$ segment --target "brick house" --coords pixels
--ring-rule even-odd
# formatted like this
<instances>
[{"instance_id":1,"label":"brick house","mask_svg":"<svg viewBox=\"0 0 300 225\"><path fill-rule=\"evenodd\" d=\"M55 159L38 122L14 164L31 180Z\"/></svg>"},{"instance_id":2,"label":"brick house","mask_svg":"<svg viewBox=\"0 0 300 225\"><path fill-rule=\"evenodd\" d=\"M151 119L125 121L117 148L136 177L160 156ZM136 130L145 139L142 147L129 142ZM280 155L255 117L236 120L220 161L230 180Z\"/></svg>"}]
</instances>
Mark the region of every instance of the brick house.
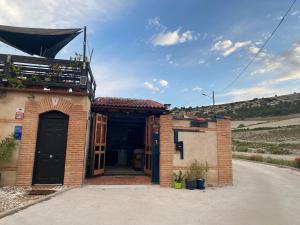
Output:
<instances>
[{"instance_id":1,"label":"brick house","mask_svg":"<svg viewBox=\"0 0 300 225\"><path fill-rule=\"evenodd\" d=\"M144 176L148 178L150 183L158 183L165 188L172 184L172 171L185 170L192 160L207 161L209 166L207 182L213 185L227 185L232 183L231 146L231 139L230 120L226 118L217 118L212 121L206 121L199 126L190 119L176 119L166 110L166 106L151 100L145 100L114 98L96 98L93 102L87 92L70 92L59 90L48 91L27 88L23 89L6 88L0 87L0 121L1 139L14 132L16 126L22 126L22 137L18 148L10 162L0 164L0 169L2 176L2 185L10 185L29 186L37 184L62 184L68 186L79 186L90 180L116 175L137 177L137 182ZM180 141L184 144L183 152L177 150L175 144ZM16 117L16 108L23 108L24 116Z\"/></svg>"},{"instance_id":2,"label":"brick house","mask_svg":"<svg viewBox=\"0 0 300 225\"><path fill-rule=\"evenodd\" d=\"M12 134L18 138L19 145L9 162L0 162L1 185L10 185L27 186L43 184L57 184L69 186L79 186L85 183L101 183L105 177L123 176L133 178L136 183L146 181L166 187L170 187L172 183L172 172L179 170L185 170L194 159L207 162L209 168L208 172L207 183L214 185L232 185L231 131L229 118L217 116L214 120L198 121L194 119L177 119L169 111L167 106L151 100L147 100L116 98L94 98L96 84L88 61L87 63L84 50L83 56L84 60L77 59L63 60L54 58L61 48L80 33L82 29L43 29L0 26L0 34L1 40L25 52L41 56L45 58L0 54L0 140ZM86 42L86 29L84 29L84 46ZM33 36L36 41L32 42Z\"/></svg>"}]
</instances>

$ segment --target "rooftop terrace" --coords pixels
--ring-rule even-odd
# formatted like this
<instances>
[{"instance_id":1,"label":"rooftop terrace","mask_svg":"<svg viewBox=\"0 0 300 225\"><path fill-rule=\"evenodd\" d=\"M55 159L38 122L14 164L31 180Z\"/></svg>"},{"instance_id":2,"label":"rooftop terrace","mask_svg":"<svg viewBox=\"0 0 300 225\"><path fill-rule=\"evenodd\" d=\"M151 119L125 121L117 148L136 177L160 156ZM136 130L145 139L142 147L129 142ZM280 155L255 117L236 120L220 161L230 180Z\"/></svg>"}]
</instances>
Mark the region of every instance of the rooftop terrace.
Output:
<instances>
[{"instance_id":1,"label":"rooftop terrace","mask_svg":"<svg viewBox=\"0 0 300 225\"><path fill-rule=\"evenodd\" d=\"M89 95L91 99L94 99L96 85L90 66L89 62L84 63L83 61L76 59L67 60L46 58L25 56L14 55L0 54L0 88L34 89L38 89L46 91L51 91L74 92L85 93Z\"/></svg>"}]
</instances>

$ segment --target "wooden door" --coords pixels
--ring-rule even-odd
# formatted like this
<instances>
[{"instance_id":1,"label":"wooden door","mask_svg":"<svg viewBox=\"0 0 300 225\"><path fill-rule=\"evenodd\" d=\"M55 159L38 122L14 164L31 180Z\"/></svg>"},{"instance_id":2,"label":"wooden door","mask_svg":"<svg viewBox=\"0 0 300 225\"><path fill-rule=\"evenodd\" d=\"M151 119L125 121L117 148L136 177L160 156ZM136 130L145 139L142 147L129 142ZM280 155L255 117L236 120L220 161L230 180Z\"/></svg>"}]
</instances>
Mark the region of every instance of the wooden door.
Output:
<instances>
[{"instance_id":1,"label":"wooden door","mask_svg":"<svg viewBox=\"0 0 300 225\"><path fill-rule=\"evenodd\" d=\"M35 163L33 177L33 184L63 184L64 176L65 161L67 141L68 125L69 117L61 112L55 111L51 111L40 115L39 120L38 132L37 139L36 150Z\"/></svg>"},{"instance_id":2,"label":"wooden door","mask_svg":"<svg viewBox=\"0 0 300 225\"><path fill-rule=\"evenodd\" d=\"M92 171L92 175L100 175L104 173L105 161L106 144L107 126L107 116L101 115L102 114L97 114L95 115L94 126L94 130L92 150L92 164L93 168Z\"/></svg>"},{"instance_id":3,"label":"wooden door","mask_svg":"<svg viewBox=\"0 0 300 225\"><path fill-rule=\"evenodd\" d=\"M150 116L146 118L145 138L145 155L144 170L145 174L151 175L152 161L152 137L154 121L154 116Z\"/></svg>"}]
</instances>

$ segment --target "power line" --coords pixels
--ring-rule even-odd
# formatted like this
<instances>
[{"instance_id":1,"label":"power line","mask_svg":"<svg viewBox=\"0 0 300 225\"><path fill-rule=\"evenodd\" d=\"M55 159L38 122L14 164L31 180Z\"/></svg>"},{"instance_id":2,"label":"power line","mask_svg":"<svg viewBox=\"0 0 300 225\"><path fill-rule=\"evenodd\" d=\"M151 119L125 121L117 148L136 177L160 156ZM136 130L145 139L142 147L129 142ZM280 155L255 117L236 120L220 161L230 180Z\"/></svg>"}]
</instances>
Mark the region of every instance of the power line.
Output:
<instances>
[{"instance_id":1,"label":"power line","mask_svg":"<svg viewBox=\"0 0 300 225\"><path fill-rule=\"evenodd\" d=\"M248 68L251 65L261 52L262 52L269 41L273 36L285 19L293 7L296 2L296 0L293 0L293 1L284 15L281 19L277 26L275 28L270 35L263 44L259 50L254 56L248 63L238 74L233 80L233 81L228 84L222 91L223 93L226 90L236 82L244 73Z\"/></svg>"}]
</instances>

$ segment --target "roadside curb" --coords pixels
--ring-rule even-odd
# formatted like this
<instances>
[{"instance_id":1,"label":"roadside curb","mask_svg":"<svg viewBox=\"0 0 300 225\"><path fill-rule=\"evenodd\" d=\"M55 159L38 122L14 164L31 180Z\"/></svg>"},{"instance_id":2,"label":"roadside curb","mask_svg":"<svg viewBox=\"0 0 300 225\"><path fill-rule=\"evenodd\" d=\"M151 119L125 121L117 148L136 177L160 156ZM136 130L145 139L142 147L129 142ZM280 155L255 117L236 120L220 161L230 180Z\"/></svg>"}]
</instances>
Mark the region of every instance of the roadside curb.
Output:
<instances>
[{"instance_id":1,"label":"roadside curb","mask_svg":"<svg viewBox=\"0 0 300 225\"><path fill-rule=\"evenodd\" d=\"M64 189L60 191L56 192L41 198L33 201L25 205L24 205L10 209L1 213L0 214L0 219L1 219L9 215L10 215L14 214L31 206L48 200L56 196L61 194L74 188L75 187L71 187Z\"/></svg>"},{"instance_id":2,"label":"roadside curb","mask_svg":"<svg viewBox=\"0 0 300 225\"><path fill-rule=\"evenodd\" d=\"M244 159L233 158L233 160L237 160L251 162L255 163L268 165L280 168L284 168L289 169L296 171L300 173L300 169L294 168L295 167L290 167L282 165L280 165L269 163L257 161Z\"/></svg>"}]
</instances>

